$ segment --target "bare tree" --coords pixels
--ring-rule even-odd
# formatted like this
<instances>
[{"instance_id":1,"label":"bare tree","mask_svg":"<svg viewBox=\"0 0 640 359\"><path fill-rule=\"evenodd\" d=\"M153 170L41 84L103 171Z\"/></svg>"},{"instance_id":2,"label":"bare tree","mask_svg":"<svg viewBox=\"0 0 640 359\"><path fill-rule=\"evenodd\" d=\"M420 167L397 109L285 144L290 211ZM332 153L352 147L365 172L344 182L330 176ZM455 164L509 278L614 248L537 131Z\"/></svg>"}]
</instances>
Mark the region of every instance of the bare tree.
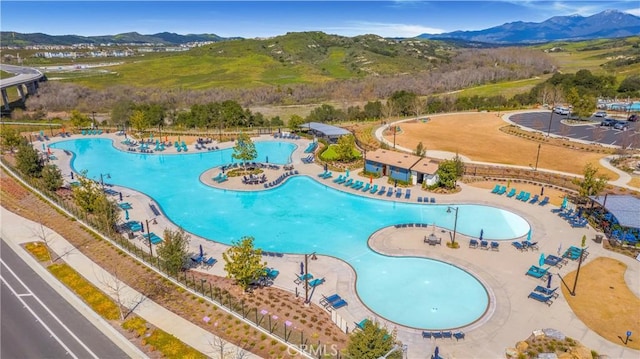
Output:
<instances>
[{"instance_id":1,"label":"bare tree","mask_svg":"<svg viewBox=\"0 0 640 359\"><path fill-rule=\"evenodd\" d=\"M213 358L218 359L242 359L248 357L248 352L245 350L244 345L241 347L228 342L222 338L216 335L212 335L214 336L208 341L212 349Z\"/></svg>"},{"instance_id":2,"label":"bare tree","mask_svg":"<svg viewBox=\"0 0 640 359\"><path fill-rule=\"evenodd\" d=\"M130 313L134 311L136 307L142 303L146 298L144 295L140 294L135 297L127 297L124 292L127 286L121 279L119 272L120 268L113 264L110 269L105 268L105 269L100 276L97 275L99 282L107 288L107 292L113 297L117 304L121 320L126 319Z\"/></svg>"},{"instance_id":3,"label":"bare tree","mask_svg":"<svg viewBox=\"0 0 640 359\"><path fill-rule=\"evenodd\" d=\"M39 228L35 229L32 229L33 234L42 242L43 242L47 250L47 254L49 257L49 261L54 262L60 257L56 256L54 260L51 254L52 251L50 246L56 238L50 237L51 233L47 232L43 224L39 221Z\"/></svg>"}]
</instances>

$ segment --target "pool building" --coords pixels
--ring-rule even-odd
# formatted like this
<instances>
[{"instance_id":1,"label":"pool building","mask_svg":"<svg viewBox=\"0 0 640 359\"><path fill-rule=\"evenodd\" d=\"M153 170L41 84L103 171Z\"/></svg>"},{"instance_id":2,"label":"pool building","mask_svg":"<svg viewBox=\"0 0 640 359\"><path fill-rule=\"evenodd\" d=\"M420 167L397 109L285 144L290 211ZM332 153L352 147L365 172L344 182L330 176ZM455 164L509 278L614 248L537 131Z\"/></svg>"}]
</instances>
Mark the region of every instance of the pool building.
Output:
<instances>
[{"instance_id":1,"label":"pool building","mask_svg":"<svg viewBox=\"0 0 640 359\"><path fill-rule=\"evenodd\" d=\"M364 167L366 172L376 173L382 176L387 176L391 179L396 180L414 185L424 183L428 186L435 184L438 180L437 172L438 164L435 160L406 153L397 152L383 149L367 153Z\"/></svg>"}]
</instances>

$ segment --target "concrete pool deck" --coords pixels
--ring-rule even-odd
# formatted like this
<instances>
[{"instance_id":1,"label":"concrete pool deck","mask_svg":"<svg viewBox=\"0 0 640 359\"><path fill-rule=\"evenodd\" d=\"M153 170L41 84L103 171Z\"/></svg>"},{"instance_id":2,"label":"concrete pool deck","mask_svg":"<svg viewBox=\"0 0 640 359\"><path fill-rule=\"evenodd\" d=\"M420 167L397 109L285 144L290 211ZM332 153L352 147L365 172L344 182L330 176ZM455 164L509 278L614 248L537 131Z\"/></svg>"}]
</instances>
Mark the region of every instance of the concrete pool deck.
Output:
<instances>
[{"instance_id":1,"label":"concrete pool deck","mask_svg":"<svg viewBox=\"0 0 640 359\"><path fill-rule=\"evenodd\" d=\"M541 253L557 255L559 245L564 249L572 245L579 246L583 235L587 235L590 254L585 263L599 256L612 257L629 266L624 278L635 295L640 296L640 261L608 251L590 240L597 232L591 228L572 228L567 222L550 212L550 204L543 207L492 194L487 190L461 184L462 191L448 196L424 192L418 187L411 187L412 195L410 199L374 195L335 184L332 180L342 173L335 173L332 178L324 180L316 176L324 170L316 164L304 164L300 159L307 156L304 152L309 140L284 140L262 135L260 139L295 142L298 146L292 157L292 164L298 172L336 189L385 200L416 203L416 197L426 195L436 198L436 205L478 204L503 208L524 217L531 225L534 241L538 241L539 251L518 252L508 241L502 241L499 252L468 248L468 238L457 232L456 239L462 246L458 249L450 249L444 244L449 238L449 230L436 229L436 234L442 238L442 245L431 246L423 242L424 236L432 233L433 228L387 228L379 230L368 240L372 249L386 255L419 256L445 261L468 271L487 286L491 300L488 313L477 322L460 329L465 332L467 338L458 342L454 339L423 339L420 330L398 326L378 317L359 301L355 288L356 274L346 262L338 259L319 255L317 260L309 261L309 270L316 277L324 277L326 281L311 298L314 303L318 303L322 295L339 294L350 304L336 311L351 328L365 317L375 319L398 331L398 339L408 344L408 358L423 358L431 354L437 344L444 358L493 358L504 357L505 349L528 337L534 329L554 328L579 341L589 348L613 358L638 358L640 352L609 342L585 326L573 313L561 294L550 307L526 297L535 287L543 282L524 275L530 265L537 265ZM134 209L129 210L130 219L141 221L155 217L157 224L151 224L151 230L160 235L165 228L176 228L164 215L156 217L149 208L150 198L131 189L114 186L114 190L122 192L124 201L131 203ZM264 257L269 266L277 268L281 273L273 285L294 293L305 289L293 283L299 268L299 263L305 259L303 255L286 255L282 257ZM207 253L221 260L221 254L228 246L191 235L191 244L194 254L201 243ZM70 181L70 157L60 150L52 150L58 159L54 163L60 167L66 182ZM232 190L264 190L263 185L245 185L237 178L223 183L224 188ZM563 275L577 269L577 263L571 261L560 269L551 269L552 273ZM224 276L223 263L219 263L206 271L212 274ZM126 151L127 147L119 142L124 138L110 134L100 136L113 138L116 147ZM366 182L370 179L357 176L358 171L351 171L351 177ZM388 186L386 179L373 179L373 184ZM222 149L232 147L233 142L215 143ZM560 286L560 279L554 275L552 287ZM172 147L160 154L178 153ZM267 175L276 176L285 171L281 169ZM141 248L148 248L146 244L136 239ZM203 153L191 149L186 154ZM72 139L91 137L75 135ZM52 142L68 138L53 138Z\"/></svg>"}]
</instances>

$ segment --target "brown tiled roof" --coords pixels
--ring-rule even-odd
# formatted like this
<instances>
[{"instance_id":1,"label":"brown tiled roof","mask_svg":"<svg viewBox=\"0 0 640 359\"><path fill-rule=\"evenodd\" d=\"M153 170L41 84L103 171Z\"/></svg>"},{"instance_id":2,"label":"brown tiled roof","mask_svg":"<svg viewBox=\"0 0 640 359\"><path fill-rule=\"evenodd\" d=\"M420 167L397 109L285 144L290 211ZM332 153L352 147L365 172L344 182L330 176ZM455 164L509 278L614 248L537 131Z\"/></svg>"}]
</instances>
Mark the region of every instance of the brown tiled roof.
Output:
<instances>
[{"instance_id":1,"label":"brown tiled roof","mask_svg":"<svg viewBox=\"0 0 640 359\"><path fill-rule=\"evenodd\" d=\"M405 169L411 169L421 158L415 155L389 150L379 149L373 152L367 152L367 160L372 161L383 164Z\"/></svg>"},{"instance_id":2,"label":"brown tiled roof","mask_svg":"<svg viewBox=\"0 0 640 359\"><path fill-rule=\"evenodd\" d=\"M427 174L435 174L438 169L439 165L437 162L431 159L427 158L423 158L411 168L411 169L417 172Z\"/></svg>"}]
</instances>

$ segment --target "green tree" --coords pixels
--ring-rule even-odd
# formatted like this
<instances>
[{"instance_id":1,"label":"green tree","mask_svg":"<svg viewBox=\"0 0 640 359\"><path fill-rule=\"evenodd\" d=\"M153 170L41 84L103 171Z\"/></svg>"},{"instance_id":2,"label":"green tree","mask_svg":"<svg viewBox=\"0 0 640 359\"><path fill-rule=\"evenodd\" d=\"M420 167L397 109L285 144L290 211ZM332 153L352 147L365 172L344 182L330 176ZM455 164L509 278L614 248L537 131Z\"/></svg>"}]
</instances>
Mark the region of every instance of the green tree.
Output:
<instances>
[{"instance_id":1,"label":"green tree","mask_svg":"<svg viewBox=\"0 0 640 359\"><path fill-rule=\"evenodd\" d=\"M115 201L108 198L101 190L97 195L95 199L93 212L98 228L107 233L111 234L115 232L117 224L120 219L121 210Z\"/></svg>"},{"instance_id":2,"label":"green tree","mask_svg":"<svg viewBox=\"0 0 640 359\"><path fill-rule=\"evenodd\" d=\"M426 150L422 142L419 142L417 146L415 151L415 155L421 157L421 158L425 157L426 151Z\"/></svg>"},{"instance_id":3,"label":"green tree","mask_svg":"<svg viewBox=\"0 0 640 359\"><path fill-rule=\"evenodd\" d=\"M46 188L51 191L55 191L63 185L63 180L61 172L57 166L50 164L44 166L41 172L42 181Z\"/></svg>"},{"instance_id":4,"label":"green tree","mask_svg":"<svg viewBox=\"0 0 640 359\"><path fill-rule=\"evenodd\" d=\"M579 194L581 197L596 196L606 187L608 179L607 175L598 174L598 168L591 163L587 163L584 168L583 173L583 179L575 179L574 183L579 186Z\"/></svg>"},{"instance_id":5,"label":"green tree","mask_svg":"<svg viewBox=\"0 0 640 359\"><path fill-rule=\"evenodd\" d=\"M21 144L26 143L26 139L22 137L18 131L13 128L4 125L0 127L1 132L0 134L2 141L2 146L4 149L8 149L13 153L14 149L18 147Z\"/></svg>"},{"instance_id":6,"label":"green tree","mask_svg":"<svg viewBox=\"0 0 640 359\"><path fill-rule=\"evenodd\" d=\"M304 123L304 119L301 116L293 114L290 118L288 122L288 128L292 131L299 131L299 127Z\"/></svg>"},{"instance_id":7,"label":"green tree","mask_svg":"<svg viewBox=\"0 0 640 359\"><path fill-rule=\"evenodd\" d=\"M415 114L415 104L417 99L417 95L415 93L403 90L397 91L392 94L387 103L394 109L396 113L402 116L407 116Z\"/></svg>"},{"instance_id":8,"label":"green tree","mask_svg":"<svg viewBox=\"0 0 640 359\"><path fill-rule=\"evenodd\" d=\"M16 165L19 171L28 176L35 177L40 177L43 166L43 162L35 148L27 143L22 143L24 144L19 145L17 154L16 155Z\"/></svg>"},{"instance_id":9,"label":"green tree","mask_svg":"<svg viewBox=\"0 0 640 359\"><path fill-rule=\"evenodd\" d=\"M76 110L72 110L71 112L70 121L73 126L79 129L88 126L91 122L90 118L87 116Z\"/></svg>"},{"instance_id":10,"label":"green tree","mask_svg":"<svg viewBox=\"0 0 640 359\"><path fill-rule=\"evenodd\" d=\"M251 161L257 158L257 151L255 145L251 139L248 134L240 133L236 141L233 151L232 157L245 163L248 161Z\"/></svg>"},{"instance_id":11,"label":"green tree","mask_svg":"<svg viewBox=\"0 0 640 359\"><path fill-rule=\"evenodd\" d=\"M458 153L457 151L455 155L452 160L454 163L456 178L456 180L460 178L464 175L464 163Z\"/></svg>"},{"instance_id":12,"label":"green tree","mask_svg":"<svg viewBox=\"0 0 640 359\"><path fill-rule=\"evenodd\" d=\"M133 126L138 132L142 132L149 127L149 121L146 116L144 111L140 110L136 110L132 112L132 113L129 121L132 127Z\"/></svg>"},{"instance_id":13,"label":"green tree","mask_svg":"<svg viewBox=\"0 0 640 359\"><path fill-rule=\"evenodd\" d=\"M226 263L224 268L229 278L233 278L244 290L248 289L251 283L259 279L265 273L266 267L266 262L261 262L262 250L254 248L254 237L244 237L238 241L233 241L231 247L223 253L223 258Z\"/></svg>"},{"instance_id":14,"label":"green tree","mask_svg":"<svg viewBox=\"0 0 640 359\"><path fill-rule=\"evenodd\" d=\"M163 237L163 242L159 245L158 245L156 253L169 273L175 273L182 269L185 261L188 256L188 251L190 239L190 235L187 234L182 227L177 230L165 229Z\"/></svg>"},{"instance_id":15,"label":"green tree","mask_svg":"<svg viewBox=\"0 0 640 359\"><path fill-rule=\"evenodd\" d=\"M376 322L369 320L365 322L362 330L354 331L350 336L346 351L346 357L352 359L375 359L383 357L391 359L400 359L404 356L401 350L397 350L385 357L385 355L391 351L396 344L396 336L394 332L390 333L387 329L381 326Z\"/></svg>"},{"instance_id":16,"label":"green tree","mask_svg":"<svg viewBox=\"0 0 640 359\"><path fill-rule=\"evenodd\" d=\"M445 160L440 163L438 169L436 173L438 176L438 185L445 188L450 189L455 189L457 181L458 176L457 175L458 171L456 163L453 159L449 160Z\"/></svg>"},{"instance_id":17,"label":"green tree","mask_svg":"<svg viewBox=\"0 0 640 359\"><path fill-rule=\"evenodd\" d=\"M100 197L106 197L100 186L96 182L91 180L86 177L87 172L85 169L78 178L79 185L74 187L73 190L74 201L78 207L89 213L94 213L103 202Z\"/></svg>"},{"instance_id":18,"label":"green tree","mask_svg":"<svg viewBox=\"0 0 640 359\"><path fill-rule=\"evenodd\" d=\"M355 141L355 137L352 135L342 135L338 140L337 145L335 150L338 160L344 162L350 162L356 158L355 151L356 153Z\"/></svg>"}]
</instances>

